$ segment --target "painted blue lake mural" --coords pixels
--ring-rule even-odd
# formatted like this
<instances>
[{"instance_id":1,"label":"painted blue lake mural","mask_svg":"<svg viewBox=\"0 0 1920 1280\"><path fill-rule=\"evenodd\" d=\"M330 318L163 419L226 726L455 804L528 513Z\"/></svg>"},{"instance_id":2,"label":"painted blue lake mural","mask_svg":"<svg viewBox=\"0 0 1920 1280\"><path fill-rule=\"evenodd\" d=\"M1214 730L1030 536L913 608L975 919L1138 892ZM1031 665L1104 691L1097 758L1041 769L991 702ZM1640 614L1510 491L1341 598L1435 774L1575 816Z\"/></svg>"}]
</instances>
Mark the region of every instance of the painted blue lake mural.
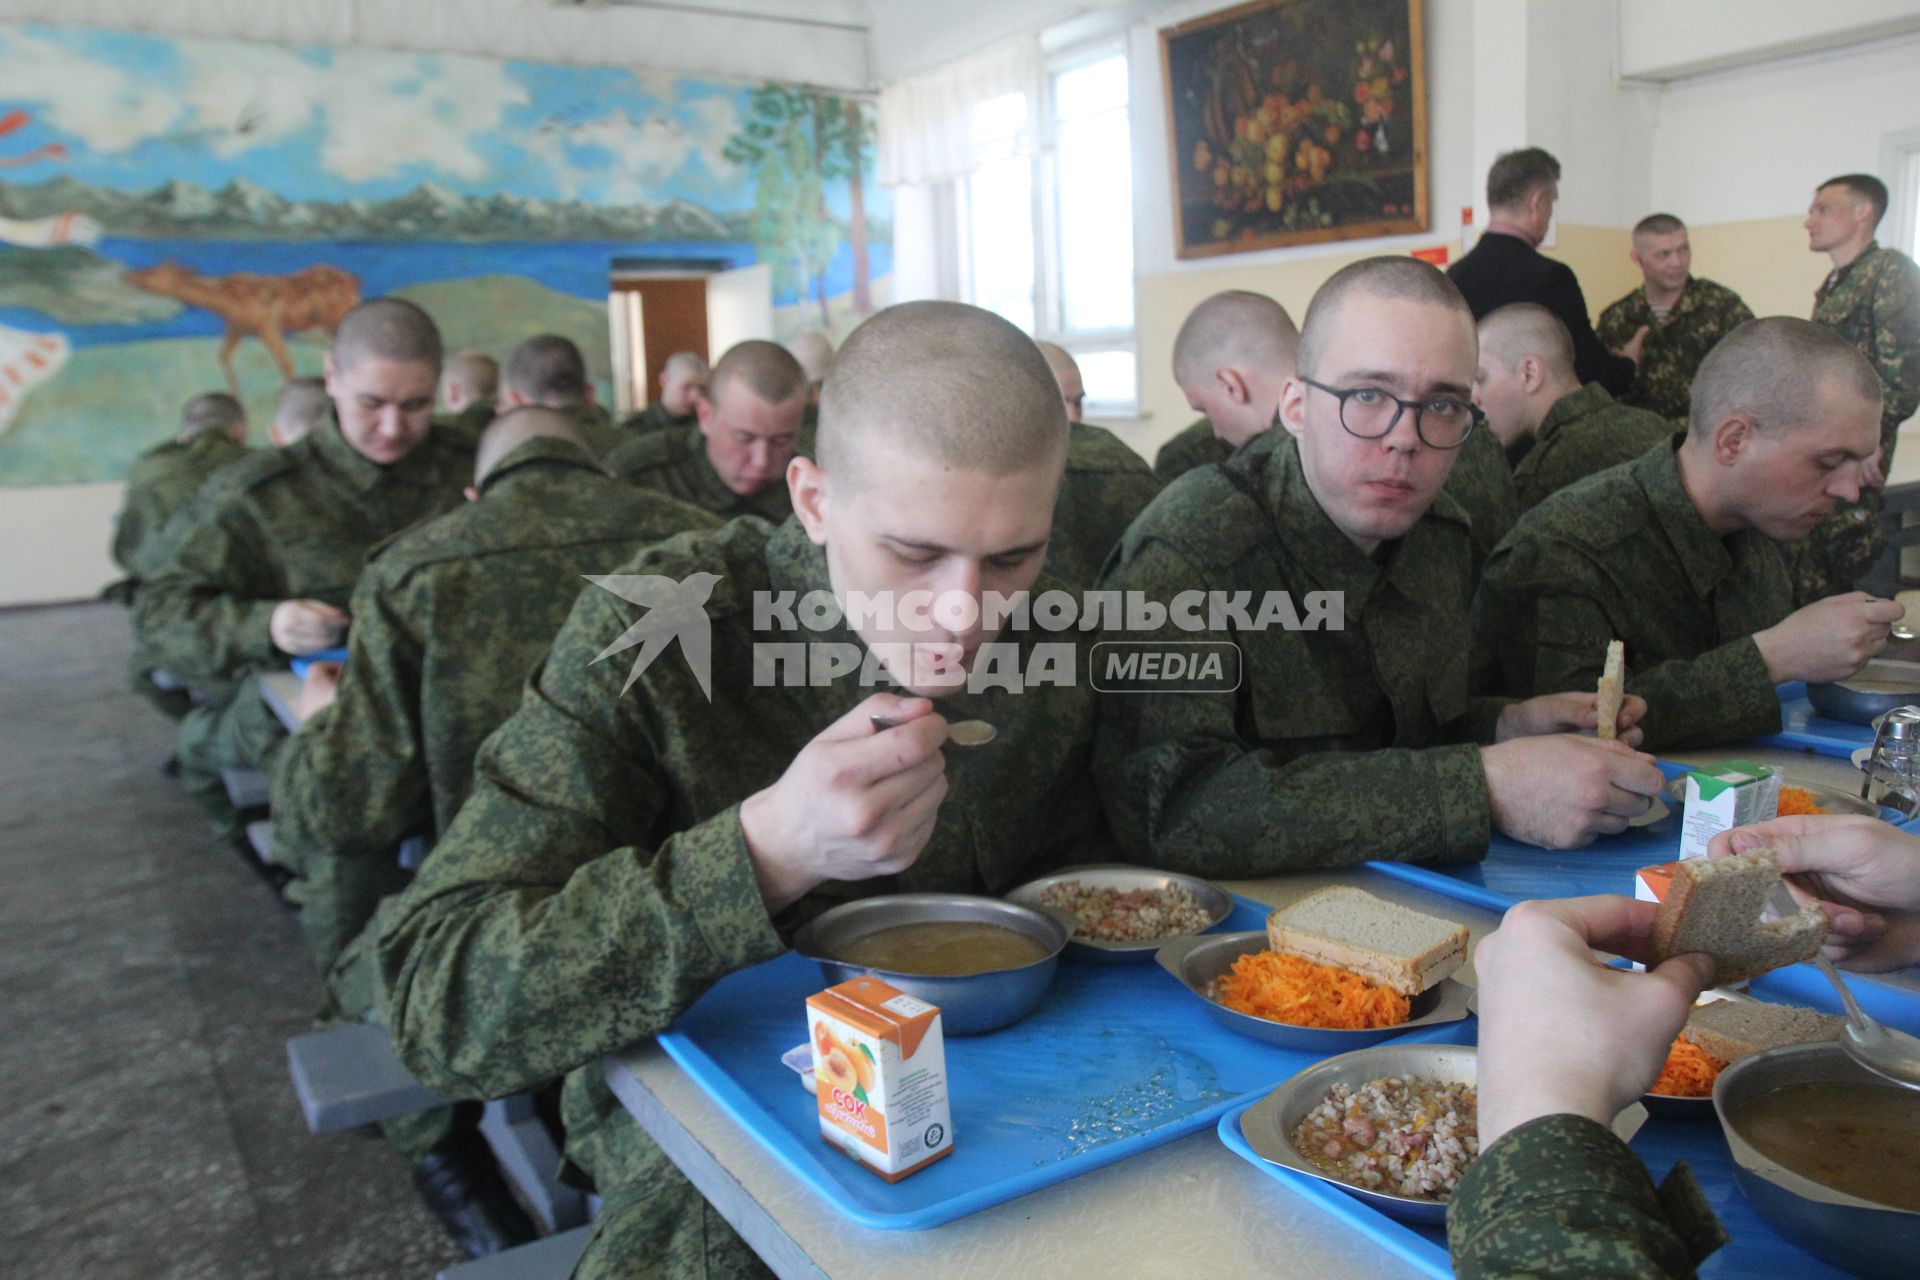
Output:
<instances>
[{"instance_id":1,"label":"painted blue lake mural","mask_svg":"<svg viewBox=\"0 0 1920 1280\"><path fill-rule=\"evenodd\" d=\"M891 266L890 203L873 182L871 106L815 91L625 71L364 50L295 48L0 23L0 487L117 480L142 450L172 434L180 405L194 392L230 386L261 424L285 375L318 372L332 324L359 297L407 296L435 314L452 349L478 347L503 358L522 337L545 330L573 337L602 381L609 373L606 291L614 263L689 261L770 268L779 336L823 328L837 339L887 299Z\"/></svg>"}]
</instances>

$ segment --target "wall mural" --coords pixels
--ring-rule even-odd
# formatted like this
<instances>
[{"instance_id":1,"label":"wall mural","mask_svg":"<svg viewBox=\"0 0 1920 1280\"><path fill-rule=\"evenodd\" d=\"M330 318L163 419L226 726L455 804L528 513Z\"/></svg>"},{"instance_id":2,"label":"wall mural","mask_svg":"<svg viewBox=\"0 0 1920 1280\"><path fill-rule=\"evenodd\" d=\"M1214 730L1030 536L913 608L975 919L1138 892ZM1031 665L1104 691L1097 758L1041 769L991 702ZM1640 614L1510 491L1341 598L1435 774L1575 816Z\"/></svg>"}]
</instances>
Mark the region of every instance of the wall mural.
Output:
<instances>
[{"instance_id":1,"label":"wall mural","mask_svg":"<svg viewBox=\"0 0 1920 1280\"><path fill-rule=\"evenodd\" d=\"M870 105L783 85L750 85L625 70L318 47L302 48L0 24L0 487L118 480L141 451L172 434L180 405L195 392L226 387L243 397L260 439L275 391L287 376L316 372L338 318L362 297L405 296L432 312L453 348L480 347L501 357L531 332L563 332L581 344L605 392L609 371L606 295L613 262L646 259L770 266L779 334L826 328L837 339L886 299L891 268L890 206L872 176L873 123Z\"/></svg>"}]
</instances>

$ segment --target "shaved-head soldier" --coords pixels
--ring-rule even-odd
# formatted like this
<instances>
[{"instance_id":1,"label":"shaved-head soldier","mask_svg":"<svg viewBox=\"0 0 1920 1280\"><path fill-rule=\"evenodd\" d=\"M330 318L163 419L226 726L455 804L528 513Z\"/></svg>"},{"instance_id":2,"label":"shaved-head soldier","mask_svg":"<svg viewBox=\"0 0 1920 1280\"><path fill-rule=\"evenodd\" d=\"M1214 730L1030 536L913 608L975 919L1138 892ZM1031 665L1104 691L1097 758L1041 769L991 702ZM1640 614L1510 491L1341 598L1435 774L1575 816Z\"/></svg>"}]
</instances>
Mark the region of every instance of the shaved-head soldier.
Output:
<instances>
[{"instance_id":1,"label":"shaved-head soldier","mask_svg":"<svg viewBox=\"0 0 1920 1280\"><path fill-rule=\"evenodd\" d=\"M332 401L327 392L325 380L319 377L295 378L284 384L277 396L269 429L270 440L275 447L284 448L303 438L310 432L329 419L333 411Z\"/></svg>"},{"instance_id":2,"label":"shaved-head soldier","mask_svg":"<svg viewBox=\"0 0 1920 1280\"><path fill-rule=\"evenodd\" d=\"M1838 504L1856 500L1877 447L1881 386L1870 365L1840 337L1808 321L1775 316L1744 324L1715 347L1697 372L1687 435L1551 496L1521 520L1489 564L1474 603L1476 685L1522 697L1538 689L1582 687L1598 680L1609 640L1624 641L1628 689L1646 699L1645 736L1650 749L1735 741L1780 729L1779 682L1844 680L1883 648L1902 606L1852 591L1794 611L1788 575L1776 545L1797 543Z\"/></svg>"},{"instance_id":3,"label":"shaved-head soldier","mask_svg":"<svg viewBox=\"0 0 1920 1280\"><path fill-rule=\"evenodd\" d=\"M457 353L448 360L440 385L440 401L447 415L438 421L441 426L465 442L475 443L498 411L497 401L500 389L500 369L497 361L482 351L468 350Z\"/></svg>"},{"instance_id":4,"label":"shaved-head soldier","mask_svg":"<svg viewBox=\"0 0 1920 1280\"><path fill-rule=\"evenodd\" d=\"M221 788L220 769L258 766L286 732L262 702L253 673L340 644L349 622L345 608L368 551L388 536L459 503L473 453L434 429L431 420L442 361L440 333L424 310L400 299L363 301L342 320L324 366L335 417L286 448L259 454L222 472L218 493L194 503L192 521L137 603L136 626L162 666L186 680L224 687L224 695L196 709L183 723L177 754L183 780L208 806L226 834L238 836L241 827Z\"/></svg>"},{"instance_id":5,"label":"shaved-head soldier","mask_svg":"<svg viewBox=\"0 0 1920 1280\"><path fill-rule=\"evenodd\" d=\"M1622 350L1643 331L1634 380L1620 402L1654 412L1667 419L1684 420L1689 412L1691 381L1708 351L1733 329L1755 317L1738 295L1719 283L1691 275L1691 248L1686 225L1672 214L1658 213L1645 217L1633 228L1629 256L1642 273L1643 285L1606 307L1594 329L1600 342L1612 350Z\"/></svg>"},{"instance_id":6,"label":"shaved-head soldier","mask_svg":"<svg viewBox=\"0 0 1920 1280\"><path fill-rule=\"evenodd\" d=\"M1588 690L1517 703L1469 699L1467 661L1473 548L1466 514L1441 491L1479 412L1468 402L1477 352L1474 321L1461 295L1439 270L1412 258L1381 256L1342 268L1314 295L1302 331L1297 370L1279 401L1283 429L1261 435L1226 462L1176 480L1129 529L1101 584L1145 615L1162 609L1165 625L1147 631L1110 629L1106 637L1192 656L1197 643L1238 649L1237 669L1172 685L1128 682L1127 646L1102 645L1093 678L1126 691L1103 699L1095 770L1116 836L1129 861L1214 874L1259 875L1387 857L1465 862L1483 857L1493 828L1534 844L1570 848L1625 826L1665 781L1657 767L1626 744L1573 736L1595 728L1596 696ZM1629 734L1637 702L1622 717Z\"/></svg>"},{"instance_id":7,"label":"shaved-head soldier","mask_svg":"<svg viewBox=\"0 0 1920 1280\"><path fill-rule=\"evenodd\" d=\"M788 350L800 364L809 382L809 401L817 406L820 390L834 356L834 348L831 341L824 333L813 331L798 335L786 344Z\"/></svg>"},{"instance_id":8,"label":"shaved-head soldier","mask_svg":"<svg viewBox=\"0 0 1920 1280\"><path fill-rule=\"evenodd\" d=\"M1667 418L1618 403L1599 383L1580 384L1574 371L1572 342L1564 326L1551 311L1536 304L1516 303L1493 311L1479 321L1479 357L1472 400L1485 412L1487 426L1510 458L1519 457L1512 474L1519 510L1528 510L1550 494L1610 466L1636 458L1654 446L1665 444L1676 428Z\"/></svg>"},{"instance_id":9,"label":"shaved-head soldier","mask_svg":"<svg viewBox=\"0 0 1920 1280\"><path fill-rule=\"evenodd\" d=\"M680 584L638 606L596 588L581 598L518 709L481 753L473 794L411 888L382 913L381 951L399 1054L425 1083L498 1096L564 1073L569 1160L592 1176L606 1203L575 1274L583 1279L759 1274L759 1264L611 1094L602 1059L663 1029L721 977L782 955L788 930L830 904L869 892L957 891L1000 894L1042 866L1097 854L1098 817L1086 768L1093 694L1076 680L1029 682L1018 692L974 678L991 668L1027 670L1039 643L983 609L991 598L1050 588L1040 574L1069 440L1057 387L1033 342L1001 318L957 303L919 302L882 310L848 337L822 387L818 459L797 458L789 469L795 516L777 529L750 519L655 546L619 570L646 582ZM650 662L593 659L638 620L679 606L705 643L675 645ZM861 610L816 632L781 619L781 599L896 600L924 591L931 607ZM984 718L1020 750L944 755L949 721ZM828 647L793 668L774 656L815 643Z\"/></svg>"},{"instance_id":10,"label":"shaved-head soldier","mask_svg":"<svg viewBox=\"0 0 1920 1280\"><path fill-rule=\"evenodd\" d=\"M1084 383L1072 355L1054 343L1038 343L1059 388L1069 427L1069 451L1066 471L1055 512L1048 560L1051 571L1079 585L1092 586L1104 561L1130 523L1158 492L1160 485L1141 456L1111 432L1083 421Z\"/></svg>"},{"instance_id":11,"label":"shaved-head soldier","mask_svg":"<svg viewBox=\"0 0 1920 1280\"><path fill-rule=\"evenodd\" d=\"M1270 297L1234 289L1204 300L1186 319L1176 337L1173 354L1173 375L1192 408L1206 416L1216 437L1231 451L1271 427L1282 389L1294 372L1299 334L1288 312Z\"/></svg>"},{"instance_id":12,"label":"shaved-head soldier","mask_svg":"<svg viewBox=\"0 0 1920 1280\"><path fill-rule=\"evenodd\" d=\"M564 410L522 406L496 418L478 441L471 502L382 544L355 588L351 610L355 619L345 671L317 664L307 675L302 700L305 724L276 756L272 790L276 856L299 868L300 925L332 997L327 1021L371 1019L379 1006L369 923L381 901L409 883L394 854L412 836L432 842L445 831L471 790L474 757L481 741L518 706L525 676L539 663L589 574L611 573L642 547L682 532L719 523L705 513L623 483L601 471L576 420ZM444 1108L389 1122L384 1131L416 1167L422 1185L443 1183L442 1168L456 1168L480 1190L463 1205L433 1205L469 1253L490 1252L531 1235L474 1128Z\"/></svg>"},{"instance_id":13,"label":"shaved-head soldier","mask_svg":"<svg viewBox=\"0 0 1920 1280\"><path fill-rule=\"evenodd\" d=\"M577 344L558 334L540 334L521 342L513 352L504 371L503 408L530 406L545 407L565 413L581 431L595 457L603 460L625 439L598 403L586 362Z\"/></svg>"},{"instance_id":14,"label":"shaved-head soldier","mask_svg":"<svg viewBox=\"0 0 1920 1280\"><path fill-rule=\"evenodd\" d=\"M808 385L802 367L786 349L769 341L751 340L732 347L713 368L706 393L696 404L697 430L667 430L628 440L603 459L609 471L632 483L664 493L726 519L751 514L777 523L791 512L785 473L799 443Z\"/></svg>"},{"instance_id":15,"label":"shaved-head soldier","mask_svg":"<svg viewBox=\"0 0 1920 1280\"><path fill-rule=\"evenodd\" d=\"M645 408L623 420L619 425L623 432L642 435L673 428L691 428L697 424L696 408L699 398L705 394L709 373L707 361L695 352L681 351L669 355L660 372L658 395Z\"/></svg>"}]
</instances>

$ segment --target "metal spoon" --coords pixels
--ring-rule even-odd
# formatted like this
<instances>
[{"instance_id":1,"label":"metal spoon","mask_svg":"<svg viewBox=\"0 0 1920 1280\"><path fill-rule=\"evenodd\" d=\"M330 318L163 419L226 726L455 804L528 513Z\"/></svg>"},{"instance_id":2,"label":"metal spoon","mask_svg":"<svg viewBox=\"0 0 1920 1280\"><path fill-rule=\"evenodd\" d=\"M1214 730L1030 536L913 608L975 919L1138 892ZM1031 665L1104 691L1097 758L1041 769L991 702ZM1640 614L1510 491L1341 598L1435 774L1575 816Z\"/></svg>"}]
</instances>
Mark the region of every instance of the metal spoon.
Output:
<instances>
[{"instance_id":1,"label":"metal spoon","mask_svg":"<svg viewBox=\"0 0 1920 1280\"><path fill-rule=\"evenodd\" d=\"M948 728L949 744L964 748L980 747L992 742L997 738L997 729L991 723L976 719L952 722ZM871 715L870 720L877 732L897 727L899 722L880 715Z\"/></svg>"},{"instance_id":2,"label":"metal spoon","mask_svg":"<svg viewBox=\"0 0 1920 1280\"><path fill-rule=\"evenodd\" d=\"M1838 992L1847 1012L1848 1024L1841 1037L1842 1049L1858 1064L1891 1082L1920 1091L1920 1039L1883 1025L1865 1013L1836 968L1824 954L1816 953L1814 962ZM1768 906L1775 912L1789 918L1800 911L1783 881L1778 882L1769 893Z\"/></svg>"},{"instance_id":3,"label":"metal spoon","mask_svg":"<svg viewBox=\"0 0 1920 1280\"><path fill-rule=\"evenodd\" d=\"M1890 638L1894 640L1908 641L1920 638L1920 634L1903 622L1893 624L1890 628Z\"/></svg>"}]
</instances>

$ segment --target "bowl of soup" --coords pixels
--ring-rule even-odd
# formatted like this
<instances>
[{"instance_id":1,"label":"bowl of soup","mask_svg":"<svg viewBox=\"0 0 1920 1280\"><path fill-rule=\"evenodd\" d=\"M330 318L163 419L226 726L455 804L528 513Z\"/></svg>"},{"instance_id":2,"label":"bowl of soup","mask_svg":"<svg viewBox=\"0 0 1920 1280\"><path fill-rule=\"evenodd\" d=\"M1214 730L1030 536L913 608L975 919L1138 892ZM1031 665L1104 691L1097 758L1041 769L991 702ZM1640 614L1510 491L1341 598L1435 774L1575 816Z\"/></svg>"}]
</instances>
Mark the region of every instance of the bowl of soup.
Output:
<instances>
[{"instance_id":1,"label":"bowl of soup","mask_svg":"<svg viewBox=\"0 0 1920 1280\"><path fill-rule=\"evenodd\" d=\"M1891 1084L1854 1063L1838 1043L1785 1046L1740 1059L1723 1071L1714 1085L1713 1104L1735 1163L1736 1179L1744 1195L1780 1234L1826 1262L1861 1276L1908 1275L1920 1249L1920 1092Z\"/></svg>"},{"instance_id":2,"label":"bowl of soup","mask_svg":"<svg viewBox=\"0 0 1920 1280\"><path fill-rule=\"evenodd\" d=\"M1001 1028L1027 1016L1045 995L1074 926L1072 919L1003 900L970 895L922 893L878 896L836 906L802 927L793 938L793 950L819 963L829 986L873 973L899 989L940 1007L946 1034L976 1034Z\"/></svg>"}]
</instances>

